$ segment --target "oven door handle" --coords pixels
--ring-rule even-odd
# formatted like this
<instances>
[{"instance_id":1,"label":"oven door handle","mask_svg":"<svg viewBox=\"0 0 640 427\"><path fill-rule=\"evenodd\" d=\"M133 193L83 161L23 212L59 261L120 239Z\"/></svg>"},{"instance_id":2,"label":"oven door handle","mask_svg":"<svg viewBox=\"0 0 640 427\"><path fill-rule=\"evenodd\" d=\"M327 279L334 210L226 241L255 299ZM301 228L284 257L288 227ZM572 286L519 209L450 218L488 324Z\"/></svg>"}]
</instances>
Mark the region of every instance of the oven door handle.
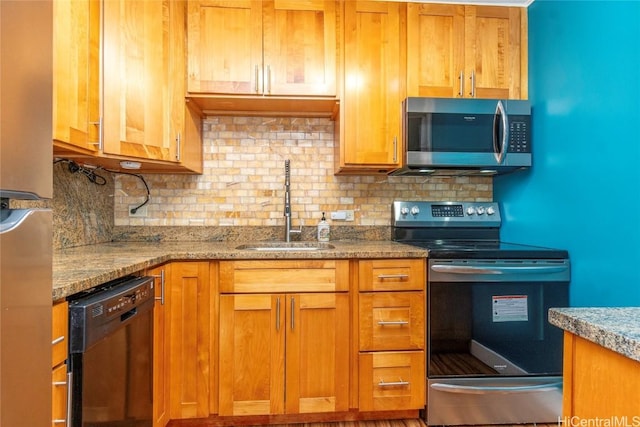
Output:
<instances>
[{"instance_id":1,"label":"oven door handle","mask_svg":"<svg viewBox=\"0 0 640 427\"><path fill-rule=\"evenodd\" d=\"M567 271L568 267L564 265L560 266L476 266L448 265L439 264L435 264L430 267L432 271L441 273L458 274L488 274L492 275L513 274L538 274L561 273Z\"/></svg>"},{"instance_id":2,"label":"oven door handle","mask_svg":"<svg viewBox=\"0 0 640 427\"><path fill-rule=\"evenodd\" d=\"M562 387L562 382L555 382L553 383L523 386L467 386L439 383L433 383L430 387L435 390L451 393L472 394L493 394L516 393L542 392L555 391Z\"/></svg>"}]
</instances>

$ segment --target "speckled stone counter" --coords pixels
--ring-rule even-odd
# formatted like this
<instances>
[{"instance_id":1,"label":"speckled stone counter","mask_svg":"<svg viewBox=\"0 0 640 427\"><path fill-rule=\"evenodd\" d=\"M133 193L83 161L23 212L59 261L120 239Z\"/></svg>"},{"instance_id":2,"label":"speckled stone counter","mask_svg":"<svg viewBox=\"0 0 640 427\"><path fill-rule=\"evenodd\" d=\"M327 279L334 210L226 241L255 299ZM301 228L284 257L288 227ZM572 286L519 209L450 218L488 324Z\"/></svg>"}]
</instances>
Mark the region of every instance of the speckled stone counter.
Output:
<instances>
[{"instance_id":1,"label":"speckled stone counter","mask_svg":"<svg viewBox=\"0 0 640 427\"><path fill-rule=\"evenodd\" d=\"M54 251L53 268L53 300L57 301L73 294L168 261L177 260L222 260L245 259L348 259L371 258L419 258L427 256L427 250L390 241L364 241L350 242L332 241L333 249L311 251L305 250L269 251L258 251L235 248L244 242L211 242L187 241L185 242L118 242L76 247Z\"/></svg>"},{"instance_id":2,"label":"speckled stone counter","mask_svg":"<svg viewBox=\"0 0 640 427\"><path fill-rule=\"evenodd\" d=\"M549 312L549 322L575 335L598 344L605 348L616 352L633 360L640 361L640 307L628 307L614 308L604 307L602 308L552 308Z\"/></svg>"}]
</instances>

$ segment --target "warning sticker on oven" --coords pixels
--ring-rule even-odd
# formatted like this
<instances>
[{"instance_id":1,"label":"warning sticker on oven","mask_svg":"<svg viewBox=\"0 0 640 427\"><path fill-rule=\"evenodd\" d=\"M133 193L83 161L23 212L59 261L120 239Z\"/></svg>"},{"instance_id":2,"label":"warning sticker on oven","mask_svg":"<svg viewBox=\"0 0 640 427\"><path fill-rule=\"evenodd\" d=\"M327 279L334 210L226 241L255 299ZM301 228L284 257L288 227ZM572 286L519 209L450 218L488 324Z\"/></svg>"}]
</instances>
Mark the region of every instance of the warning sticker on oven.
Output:
<instances>
[{"instance_id":1,"label":"warning sticker on oven","mask_svg":"<svg viewBox=\"0 0 640 427\"><path fill-rule=\"evenodd\" d=\"M503 322L524 321L528 321L528 299L527 295L501 295L501 296L492 296L493 308L493 322Z\"/></svg>"}]
</instances>

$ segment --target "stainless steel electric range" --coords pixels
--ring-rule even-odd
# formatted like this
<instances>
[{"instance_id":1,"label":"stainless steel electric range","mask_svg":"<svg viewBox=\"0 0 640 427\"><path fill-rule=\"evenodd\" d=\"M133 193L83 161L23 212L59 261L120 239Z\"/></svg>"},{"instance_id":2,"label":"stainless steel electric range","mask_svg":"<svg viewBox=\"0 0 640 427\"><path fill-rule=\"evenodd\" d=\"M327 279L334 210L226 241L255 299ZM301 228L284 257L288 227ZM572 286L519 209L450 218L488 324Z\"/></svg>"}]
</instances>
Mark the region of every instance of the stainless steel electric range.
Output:
<instances>
[{"instance_id":1,"label":"stainless steel electric range","mask_svg":"<svg viewBox=\"0 0 640 427\"><path fill-rule=\"evenodd\" d=\"M456 202L395 201L392 207L392 234L394 240L428 249L427 308L427 405L425 413L427 425L546 423L557 422L562 413L562 331L548 324L547 313L550 307L567 306L570 277L570 261L567 251L500 241L501 216L498 203L489 202L475 203Z\"/></svg>"}]
</instances>

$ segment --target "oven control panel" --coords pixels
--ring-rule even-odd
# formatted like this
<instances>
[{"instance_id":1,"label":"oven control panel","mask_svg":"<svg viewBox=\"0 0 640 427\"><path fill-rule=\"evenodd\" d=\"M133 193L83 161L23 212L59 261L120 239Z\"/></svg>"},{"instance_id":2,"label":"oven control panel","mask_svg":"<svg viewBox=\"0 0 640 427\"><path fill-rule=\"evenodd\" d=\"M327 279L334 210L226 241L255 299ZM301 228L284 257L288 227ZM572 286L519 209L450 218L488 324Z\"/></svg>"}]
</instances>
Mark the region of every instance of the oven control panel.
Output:
<instances>
[{"instance_id":1,"label":"oven control panel","mask_svg":"<svg viewBox=\"0 0 640 427\"><path fill-rule=\"evenodd\" d=\"M397 227L435 226L440 227L457 226L472 227L499 227L501 222L499 206L497 202L438 202L416 201L395 201L392 206L392 226Z\"/></svg>"}]
</instances>

